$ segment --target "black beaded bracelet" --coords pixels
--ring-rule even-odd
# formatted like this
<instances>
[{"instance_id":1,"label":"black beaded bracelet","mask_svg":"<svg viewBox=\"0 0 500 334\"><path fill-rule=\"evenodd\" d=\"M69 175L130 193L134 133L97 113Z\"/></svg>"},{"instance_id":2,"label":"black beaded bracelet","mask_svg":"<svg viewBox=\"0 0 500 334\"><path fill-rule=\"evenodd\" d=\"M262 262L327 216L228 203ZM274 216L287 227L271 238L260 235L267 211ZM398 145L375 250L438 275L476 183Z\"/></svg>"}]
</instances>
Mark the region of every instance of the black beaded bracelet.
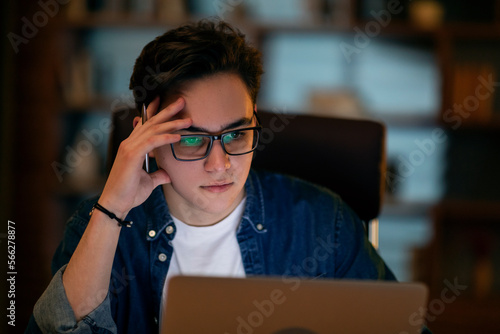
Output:
<instances>
[{"instance_id":1,"label":"black beaded bracelet","mask_svg":"<svg viewBox=\"0 0 500 334\"><path fill-rule=\"evenodd\" d=\"M114 219L118 222L118 226L122 226L131 227L131 225L134 223L131 221L125 221L119 218L113 213L104 208L103 206L96 202L93 207L90 213L91 216L93 212L96 209L104 213L109 217L112 219Z\"/></svg>"}]
</instances>

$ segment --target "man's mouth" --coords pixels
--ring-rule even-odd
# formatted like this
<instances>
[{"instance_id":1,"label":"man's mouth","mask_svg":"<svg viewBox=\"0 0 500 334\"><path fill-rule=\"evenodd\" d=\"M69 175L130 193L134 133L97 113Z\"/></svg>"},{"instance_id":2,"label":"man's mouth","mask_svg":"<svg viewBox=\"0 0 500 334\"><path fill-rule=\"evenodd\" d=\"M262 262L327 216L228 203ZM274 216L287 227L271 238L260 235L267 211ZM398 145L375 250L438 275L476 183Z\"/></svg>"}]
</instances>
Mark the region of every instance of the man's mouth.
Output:
<instances>
[{"instance_id":1,"label":"man's mouth","mask_svg":"<svg viewBox=\"0 0 500 334\"><path fill-rule=\"evenodd\" d=\"M231 182L224 182L220 183L216 183L209 185L205 186L201 186L201 188L210 192L215 193L221 193L226 191L235 183Z\"/></svg>"}]
</instances>

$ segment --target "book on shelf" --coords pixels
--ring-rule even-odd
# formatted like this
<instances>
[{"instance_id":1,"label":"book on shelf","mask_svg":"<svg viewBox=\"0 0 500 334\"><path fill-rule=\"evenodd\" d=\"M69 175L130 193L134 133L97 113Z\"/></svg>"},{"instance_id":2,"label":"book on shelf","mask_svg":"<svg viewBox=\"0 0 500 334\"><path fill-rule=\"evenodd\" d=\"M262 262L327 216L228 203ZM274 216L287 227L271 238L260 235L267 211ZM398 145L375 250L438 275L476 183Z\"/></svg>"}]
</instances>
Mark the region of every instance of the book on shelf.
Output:
<instances>
[{"instance_id":1,"label":"book on shelf","mask_svg":"<svg viewBox=\"0 0 500 334\"><path fill-rule=\"evenodd\" d=\"M155 17L158 8L162 2L167 2L162 0L72 0L67 7L67 18L71 21L81 21L91 16L105 20L114 19L150 19ZM173 1L167 1L170 3L184 2L184 0L175 0Z\"/></svg>"},{"instance_id":2,"label":"book on shelf","mask_svg":"<svg viewBox=\"0 0 500 334\"><path fill-rule=\"evenodd\" d=\"M454 108L458 105L462 110L463 119L464 123L484 123L489 121L493 117L494 101L495 92L490 92L486 86L481 89L477 89L483 84L483 81L489 81L491 79L496 83L496 72L494 66L488 63L459 62L453 66L451 104Z\"/></svg>"},{"instance_id":3,"label":"book on shelf","mask_svg":"<svg viewBox=\"0 0 500 334\"><path fill-rule=\"evenodd\" d=\"M72 55L69 60L65 72L65 77L63 78L64 96L67 105L72 107L87 105L89 101L94 98L94 94L92 72L93 64L91 55L86 51L81 51Z\"/></svg>"},{"instance_id":4,"label":"book on shelf","mask_svg":"<svg viewBox=\"0 0 500 334\"><path fill-rule=\"evenodd\" d=\"M187 5L185 0L156 0L156 15L158 20L162 22L176 23L185 20L188 15Z\"/></svg>"}]
</instances>

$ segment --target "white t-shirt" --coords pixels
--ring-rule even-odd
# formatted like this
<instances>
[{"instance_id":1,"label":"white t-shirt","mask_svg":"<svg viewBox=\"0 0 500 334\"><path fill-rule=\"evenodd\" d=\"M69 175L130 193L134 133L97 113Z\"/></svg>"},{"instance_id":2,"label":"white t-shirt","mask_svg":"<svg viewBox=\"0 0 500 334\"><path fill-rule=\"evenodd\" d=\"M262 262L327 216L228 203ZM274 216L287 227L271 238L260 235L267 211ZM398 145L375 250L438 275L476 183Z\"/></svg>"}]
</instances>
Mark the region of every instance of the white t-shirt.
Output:
<instances>
[{"instance_id":1,"label":"white t-shirt","mask_svg":"<svg viewBox=\"0 0 500 334\"><path fill-rule=\"evenodd\" d=\"M162 304L162 310L165 304L169 278L179 275L213 276L236 277L244 277L245 275L240 249L236 237L236 231L240 223L245 208L246 196L228 217L214 225L200 227L187 225L175 217L172 217L176 227L176 237L172 240L173 252L163 291Z\"/></svg>"}]
</instances>

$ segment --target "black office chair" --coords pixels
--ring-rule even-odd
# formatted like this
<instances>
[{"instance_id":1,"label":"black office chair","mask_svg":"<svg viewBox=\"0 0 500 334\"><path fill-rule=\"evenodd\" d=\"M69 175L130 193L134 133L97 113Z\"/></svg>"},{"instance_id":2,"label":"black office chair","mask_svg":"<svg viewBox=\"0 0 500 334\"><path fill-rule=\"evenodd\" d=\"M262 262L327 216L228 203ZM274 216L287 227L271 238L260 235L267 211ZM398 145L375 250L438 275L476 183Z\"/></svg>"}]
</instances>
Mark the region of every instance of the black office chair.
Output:
<instances>
[{"instance_id":1,"label":"black office chair","mask_svg":"<svg viewBox=\"0 0 500 334\"><path fill-rule=\"evenodd\" d=\"M370 240L374 246L378 248L378 219L384 194L385 164L385 127L381 124L373 121L335 118L306 115L291 115L263 112L257 112L264 128L261 137L261 143L256 152L253 167L266 169L292 175L326 187L339 194L367 225Z\"/></svg>"},{"instance_id":2,"label":"black office chair","mask_svg":"<svg viewBox=\"0 0 500 334\"><path fill-rule=\"evenodd\" d=\"M385 172L385 126L373 121L334 118L305 115L292 115L258 111L258 115L263 127L260 143L253 162L253 169L265 169L295 176L326 187L340 195L343 199L367 225L367 232L374 247L378 248L378 217L383 199ZM123 109L114 112L112 116L113 130L110 137L108 167L109 172L116 155L120 142L128 136L132 130L132 118L138 114L136 110Z\"/></svg>"}]
</instances>

